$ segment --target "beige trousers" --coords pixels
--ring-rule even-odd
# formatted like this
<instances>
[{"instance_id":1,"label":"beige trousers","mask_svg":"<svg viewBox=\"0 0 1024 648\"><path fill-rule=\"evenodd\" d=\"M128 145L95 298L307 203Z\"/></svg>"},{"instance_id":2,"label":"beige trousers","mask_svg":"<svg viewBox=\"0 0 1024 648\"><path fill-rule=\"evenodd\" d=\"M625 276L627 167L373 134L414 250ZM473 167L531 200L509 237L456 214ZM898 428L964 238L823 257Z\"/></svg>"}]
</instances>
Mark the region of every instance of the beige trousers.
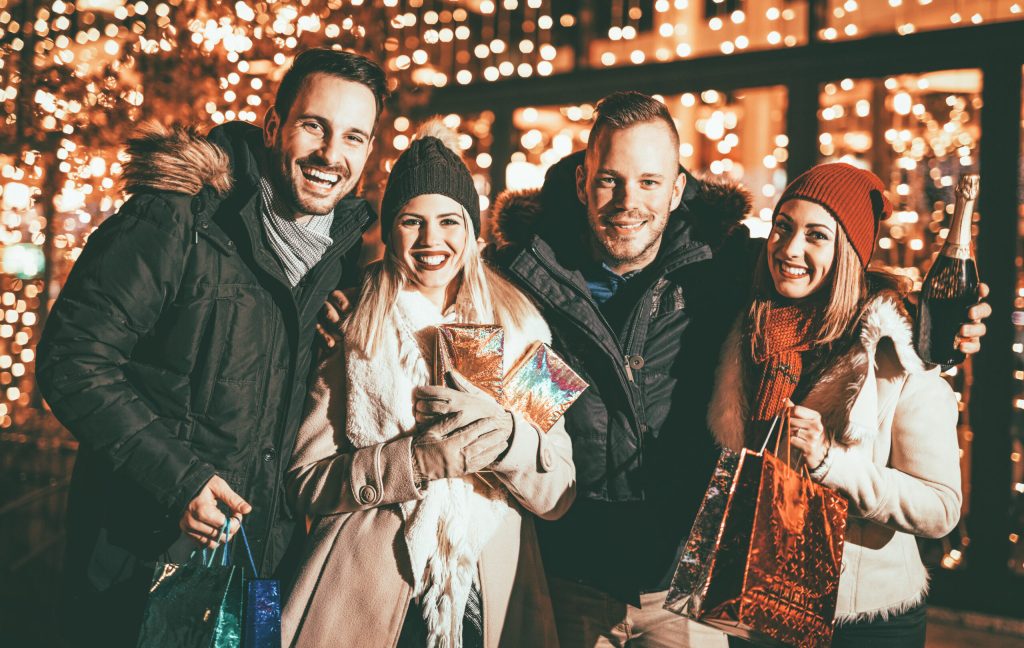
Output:
<instances>
[{"instance_id":1,"label":"beige trousers","mask_svg":"<svg viewBox=\"0 0 1024 648\"><path fill-rule=\"evenodd\" d=\"M712 628L693 622L663 608L667 592L650 593L641 595L640 607L626 604L595 588L552 577L549 581L560 647L568 648L727 648L728 642L724 634Z\"/></svg>"}]
</instances>

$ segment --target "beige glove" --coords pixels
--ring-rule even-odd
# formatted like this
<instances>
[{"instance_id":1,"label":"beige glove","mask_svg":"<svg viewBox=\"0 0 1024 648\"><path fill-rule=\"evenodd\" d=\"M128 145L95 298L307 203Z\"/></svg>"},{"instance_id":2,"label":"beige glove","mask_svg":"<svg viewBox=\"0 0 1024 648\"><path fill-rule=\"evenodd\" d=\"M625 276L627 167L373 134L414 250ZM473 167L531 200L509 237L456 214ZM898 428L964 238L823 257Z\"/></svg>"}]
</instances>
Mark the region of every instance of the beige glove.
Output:
<instances>
[{"instance_id":1,"label":"beige glove","mask_svg":"<svg viewBox=\"0 0 1024 648\"><path fill-rule=\"evenodd\" d=\"M418 388L414 395L417 420L428 425L412 442L413 465L419 481L455 477L478 472L498 459L508 448L514 425L511 414L505 410L490 396L477 388L455 372L451 372L451 382L464 391L434 386Z\"/></svg>"}]
</instances>

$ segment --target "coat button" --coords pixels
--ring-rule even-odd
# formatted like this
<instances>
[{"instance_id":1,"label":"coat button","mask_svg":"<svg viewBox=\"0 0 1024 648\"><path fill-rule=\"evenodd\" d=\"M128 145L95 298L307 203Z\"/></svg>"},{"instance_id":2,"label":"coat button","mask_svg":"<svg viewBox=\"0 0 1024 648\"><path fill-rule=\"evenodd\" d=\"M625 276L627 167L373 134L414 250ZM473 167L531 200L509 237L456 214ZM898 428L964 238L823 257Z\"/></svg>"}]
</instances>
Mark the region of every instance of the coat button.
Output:
<instances>
[{"instance_id":1,"label":"coat button","mask_svg":"<svg viewBox=\"0 0 1024 648\"><path fill-rule=\"evenodd\" d=\"M540 469L546 472L551 470L553 466L553 453L550 446L544 437L541 437L540 442L539 461L540 459Z\"/></svg>"},{"instance_id":2,"label":"coat button","mask_svg":"<svg viewBox=\"0 0 1024 648\"><path fill-rule=\"evenodd\" d=\"M203 211L205 207L205 202L201 196L196 196L191 203L191 209L194 214L197 214Z\"/></svg>"},{"instance_id":3,"label":"coat button","mask_svg":"<svg viewBox=\"0 0 1024 648\"><path fill-rule=\"evenodd\" d=\"M645 362L643 357L639 355L633 355L628 357L628 361L629 365L632 369L640 369L644 366Z\"/></svg>"},{"instance_id":4,"label":"coat button","mask_svg":"<svg viewBox=\"0 0 1024 648\"><path fill-rule=\"evenodd\" d=\"M277 454L276 449L272 448L265 448L262 453L262 458L264 462L269 462L273 461Z\"/></svg>"},{"instance_id":5,"label":"coat button","mask_svg":"<svg viewBox=\"0 0 1024 648\"><path fill-rule=\"evenodd\" d=\"M371 484L366 484L361 487L358 492L360 503L368 504L376 501L377 495L377 490Z\"/></svg>"}]
</instances>

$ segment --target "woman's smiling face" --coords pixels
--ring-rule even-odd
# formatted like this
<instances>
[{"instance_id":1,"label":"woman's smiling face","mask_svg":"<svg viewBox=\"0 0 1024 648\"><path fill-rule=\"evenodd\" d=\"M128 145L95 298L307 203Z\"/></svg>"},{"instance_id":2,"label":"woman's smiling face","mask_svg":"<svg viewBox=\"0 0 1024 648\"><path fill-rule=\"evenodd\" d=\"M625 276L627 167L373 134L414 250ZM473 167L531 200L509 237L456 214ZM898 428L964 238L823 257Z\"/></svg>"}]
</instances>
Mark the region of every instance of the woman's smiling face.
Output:
<instances>
[{"instance_id":1,"label":"woman's smiling face","mask_svg":"<svg viewBox=\"0 0 1024 648\"><path fill-rule=\"evenodd\" d=\"M790 299L802 299L814 294L825 284L835 261L837 236L841 235L836 220L821 205L801 199L790 199L779 207L767 244L767 257L770 273L775 287L780 296Z\"/></svg>"},{"instance_id":2,"label":"woman's smiling face","mask_svg":"<svg viewBox=\"0 0 1024 648\"><path fill-rule=\"evenodd\" d=\"M475 245L476 241L468 241L468 227L464 208L456 201L441 194L424 194L414 198L404 205L395 219L390 241L394 253L412 284L429 297L436 294L443 295L451 282L458 277L464 262L464 252L467 242Z\"/></svg>"}]
</instances>

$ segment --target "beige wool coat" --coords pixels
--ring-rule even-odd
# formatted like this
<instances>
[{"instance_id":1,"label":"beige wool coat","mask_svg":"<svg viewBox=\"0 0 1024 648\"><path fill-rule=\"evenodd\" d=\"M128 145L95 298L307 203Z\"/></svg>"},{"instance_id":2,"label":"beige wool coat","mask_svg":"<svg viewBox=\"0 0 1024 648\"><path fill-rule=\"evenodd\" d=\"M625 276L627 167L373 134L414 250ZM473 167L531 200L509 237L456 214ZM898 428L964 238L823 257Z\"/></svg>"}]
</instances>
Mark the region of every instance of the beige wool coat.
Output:
<instances>
[{"instance_id":1,"label":"beige wool coat","mask_svg":"<svg viewBox=\"0 0 1024 648\"><path fill-rule=\"evenodd\" d=\"M288 476L290 498L297 510L312 519L304 562L282 613L283 646L306 647L330 646L392 648L397 642L414 592L408 549L403 542L404 520L399 504L422 499L425 493L415 485L411 455L411 436L356 449L346 435L346 353L334 353L320 369L298 437ZM558 646L552 610L532 518L556 519L565 513L575 496L575 471L571 458L571 443L561 420L548 433L541 433L514 412L514 431L509 450L486 477L507 490L510 508L481 551L477 574L483 605L485 646ZM378 409L414 407L409 376L387 376L390 364L383 362L380 373L371 379L380 385L395 384L394 402ZM506 339L506 362L513 362L530 340L550 341L547 326L539 319L528 327L527 340ZM376 411L347 413L371 421L382 415Z\"/></svg>"},{"instance_id":2,"label":"beige wool coat","mask_svg":"<svg viewBox=\"0 0 1024 648\"><path fill-rule=\"evenodd\" d=\"M957 430L957 400L937 367L925 366L913 349L911 322L895 293L882 292L871 297L862 314L859 337L849 352L833 361L800 404L821 413L825 430L832 439L831 466L818 480L845 495L850 505L836 615L838 623L879 618L908 610L925 599L929 578L914 537L940 538L951 532L960 518L962 497ZM740 354L743 348L738 322L725 346L709 415L710 426L721 445L734 449L742 448L748 400L742 389Z\"/></svg>"}]
</instances>

